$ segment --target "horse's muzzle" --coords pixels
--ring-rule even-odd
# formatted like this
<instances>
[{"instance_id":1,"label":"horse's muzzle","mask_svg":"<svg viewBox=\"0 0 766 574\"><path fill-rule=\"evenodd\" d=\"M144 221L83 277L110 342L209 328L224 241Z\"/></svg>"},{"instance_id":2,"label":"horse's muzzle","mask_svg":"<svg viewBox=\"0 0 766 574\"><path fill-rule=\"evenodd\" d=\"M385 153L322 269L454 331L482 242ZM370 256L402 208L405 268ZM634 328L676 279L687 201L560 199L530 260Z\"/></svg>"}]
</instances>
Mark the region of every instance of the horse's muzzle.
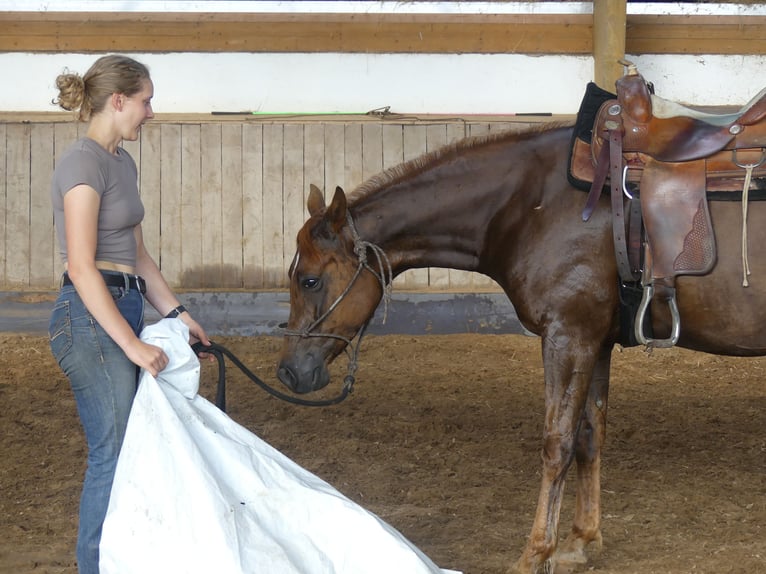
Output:
<instances>
[{"instance_id":1,"label":"horse's muzzle","mask_svg":"<svg viewBox=\"0 0 766 574\"><path fill-rule=\"evenodd\" d=\"M329 383L330 379L329 373L323 363L309 360L305 361L300 365L292 364L288 361L284 359L279 363L277 370L277 378L292 391L299 394L306 394L323 388Z\"/></svg>"}]
</instances>

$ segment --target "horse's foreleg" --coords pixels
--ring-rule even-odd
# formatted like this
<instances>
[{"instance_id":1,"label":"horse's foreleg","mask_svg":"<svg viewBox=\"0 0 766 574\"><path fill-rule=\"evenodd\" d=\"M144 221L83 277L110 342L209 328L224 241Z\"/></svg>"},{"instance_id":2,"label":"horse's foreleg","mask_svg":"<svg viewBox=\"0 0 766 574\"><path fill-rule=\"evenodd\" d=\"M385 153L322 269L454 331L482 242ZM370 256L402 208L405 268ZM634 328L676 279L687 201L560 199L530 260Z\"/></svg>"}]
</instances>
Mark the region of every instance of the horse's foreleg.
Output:
<instances>
[{"instance_id":1,"label":"horse's foreleg","mask_svg":"<svg viewBox=\"0 0 766 574\"><path fill-rule=\"evenodd\" d=\"M582 419L597 353L581 349L576 352L565 352L549 339L543 339L543 354L545 369L546 407L542 455L543 464L541 485L534 523L524 551L518 562L511 568L510 573L534 574L547 569L556 548L560 509L567 471L574 457L579 425Z\"/></svg>"},{"instance_id":2,"label":"horse's foreleg","mask_svg":"<svg viewBox=\"0 0 766 574\"><path fill-rule=\"evenodd\" d=\"M599 550L602 542L600 527L601 510L600 505L600 473L601 451L605 438L609 380L612 347L603 350L596 365L586 404L584 416L578 433L576 449L577 476L575 513L571 532L556 553L556 563L562 566L587 563L586 547L593 542Z\"/></svg>"}]
</instances>

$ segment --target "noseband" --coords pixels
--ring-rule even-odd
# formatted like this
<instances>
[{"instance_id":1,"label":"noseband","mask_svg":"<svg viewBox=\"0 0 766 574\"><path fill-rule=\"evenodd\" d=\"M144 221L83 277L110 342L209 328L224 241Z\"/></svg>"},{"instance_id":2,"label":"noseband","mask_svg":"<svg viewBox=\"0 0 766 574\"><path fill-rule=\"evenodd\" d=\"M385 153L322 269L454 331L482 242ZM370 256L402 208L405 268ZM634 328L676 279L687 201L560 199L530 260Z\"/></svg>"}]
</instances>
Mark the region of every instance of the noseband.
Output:
<instances>
[{"instance_id":1,"label":"noseband","mask_svg":"<svg viewBox=\"0 0 766 574\"><path fill-rule=\"evenodd\" d=\"M363 270L368 270L379 281L383 294L384 308L383 323L385 323L392 290L393 275L390 262L384 251L378 246L360 238L357 231L351 214L347 212L346 218L354 243L353 249L358 259L356 271L343 291L328 308L328 309L303 330L292 330L284 329L284 336L295 336L303 338L318 337L337 339L346 343L344 350L349 359L348 372L345 378L342 393L333 403L339 402L352 392L355 379L355 374L358 367L358 358L361 342L370 321L369 318L351 338L332 333L325 333L318 330L319 325L333 312L350 291ZM368 262L368 250L372 252L376 260L379 271L372 267ZM356 346L352 343L356 337Z\"/></svg>"}]
</instances>

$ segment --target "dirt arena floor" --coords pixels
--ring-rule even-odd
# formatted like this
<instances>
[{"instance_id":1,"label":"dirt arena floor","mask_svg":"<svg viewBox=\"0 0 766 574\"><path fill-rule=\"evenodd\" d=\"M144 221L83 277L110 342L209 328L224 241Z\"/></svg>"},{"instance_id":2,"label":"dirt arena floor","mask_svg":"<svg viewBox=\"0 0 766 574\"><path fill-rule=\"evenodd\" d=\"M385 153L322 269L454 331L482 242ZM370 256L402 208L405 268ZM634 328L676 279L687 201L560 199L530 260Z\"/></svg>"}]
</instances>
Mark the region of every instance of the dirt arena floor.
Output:
<instances>
[{"instance_id":1,"label":"dirt arena floor","mask_svg":"<svg viewBox=\"0 0 766 574\"><path fill-rule=\"evenodd\" d=\"M466 574L499 574L519 555L531 525L539 483L543 393L539 340L519 335L457 335L401 336L385 335L364 340L355 393L340 406L319 409L293 406L268 396L231 366L228 372L227 410L231 417L352 498L388 521L443 567L461 570ZM766 359L735 359L705 355L678 349L655 351L651 356L637 348L615 351L607 443L603 463L603 550L594 556L586 571L603 574L757 573L766 569ZM69 385L52 361L45 338L0 334L5 366L0 373L0 453L0 574L76 574L73 556L78 499L85 458L84 442ZM279 338L216 338L263 378L273 383ZM217 376L215 364L204 364L201 394L213 401ZM573 501L570 487L562 514L562 535L568 531ZM339 391L337 377L330 393Z\"/></svg>"}]
</instances>

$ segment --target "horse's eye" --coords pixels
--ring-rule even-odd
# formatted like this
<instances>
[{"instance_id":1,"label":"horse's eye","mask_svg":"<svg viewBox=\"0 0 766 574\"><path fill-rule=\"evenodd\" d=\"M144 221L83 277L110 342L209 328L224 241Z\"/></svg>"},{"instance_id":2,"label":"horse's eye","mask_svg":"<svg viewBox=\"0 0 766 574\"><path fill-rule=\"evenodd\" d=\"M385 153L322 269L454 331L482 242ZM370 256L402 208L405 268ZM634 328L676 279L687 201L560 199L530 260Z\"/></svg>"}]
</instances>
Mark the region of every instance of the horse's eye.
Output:
<instances>
[{"instance_id":1,"label":"horse's eye","mask_svg":"<svg viewBox=\"0 0 766 574\"><path fill-rule=\"evenodd\" d=\"M302 279L301 283L303 288L307 290L318 290L320 283L320 281L318 277L311 276L306 278Z\"/></svg>"}]
</instances>

